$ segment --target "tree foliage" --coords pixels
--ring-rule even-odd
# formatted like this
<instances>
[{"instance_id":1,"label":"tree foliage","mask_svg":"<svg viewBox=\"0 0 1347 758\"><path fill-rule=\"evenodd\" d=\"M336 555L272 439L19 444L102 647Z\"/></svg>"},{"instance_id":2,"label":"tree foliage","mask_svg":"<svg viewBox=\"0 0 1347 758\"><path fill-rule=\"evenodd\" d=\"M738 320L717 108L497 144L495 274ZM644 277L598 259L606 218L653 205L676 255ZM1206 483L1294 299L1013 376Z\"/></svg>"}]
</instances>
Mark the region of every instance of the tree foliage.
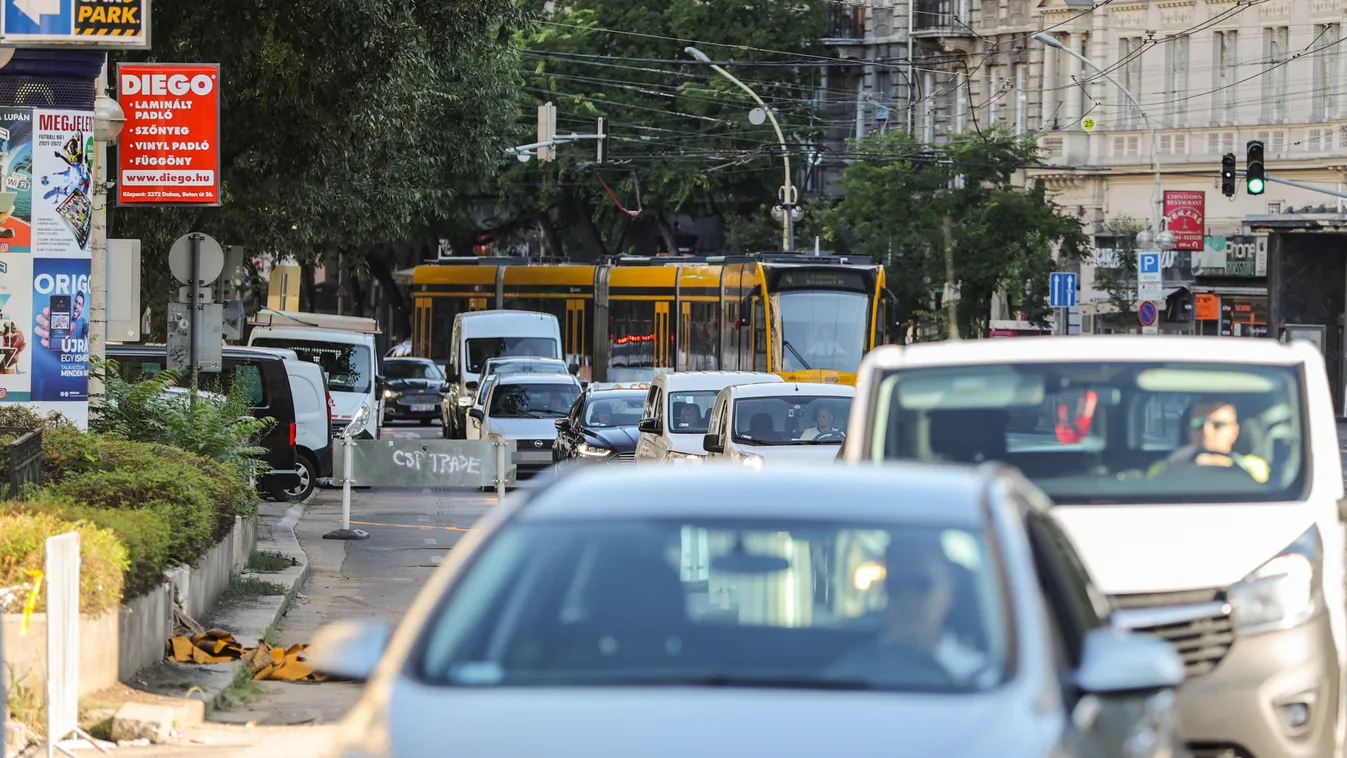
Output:
<instances>
[{"instance_id":1,"label":"tree foliage","mask_svg":"<svg viewBox=\"0 0 1347 758\"><path fill-rule=\"evenodd\" d=\"M1112 246L1114 261L1097 261L1094 284L1095 289L1106 292L1108 297L1107 303L1111 318L1115 323L1132 325L1137 317L1137 285L1136 276L1138 257L1136 236L1144 227L1142 223L1130 217L1117 217L1106 223L1106 231L1113 237ZM1107 267L1097 265L1101 263L1110 263Z\"/></svg>"},{"instance_id":2,"label":"tree foliage","mask_svg":"<svg viewBox=\"0 0 1347 758\"><path fill-rule=\"evenodd\" d=\"M1049 274L1055 269L1054 252L1064 259L1080 259L1087 249L1087 240L1077 219L1064 213L1038 183L1022 186L1021 170L1040 162L1035 140L996 129L987 132L958 134L935 150L902 132L861 139L855 146L856 161L843 172L843 193L832 212L828 228L835 241L846 237L855 251L885 262L890 286L901 302L905 321L918 322L947 280L946 223L948 227L961 335L975 336L985 332L994 294L1006 294L1012 307L1040 325L1046 323Z\"/></svg>"},{"instance_id":3,"label":"tree foliage","mask_svg":"<svg viewBox=\"0 0 1347 758\"><path fill-rule=\"evenodd\" d=\"M113 235L140 238L145 243L146 300L155 306L174 289L163 260L173 239L189 230L204 231L226 244L244 244L255 252L309 259L338 250L360 253L377 244L420 238L496 170L517 111L517 54L511 38L528 16L513 0L478 0L452 3L429 0L158 0L154 6L153 51L119 55L123 61L214 62L221 63L221 162L224 201L221 208L121 209L115 214Z\"/></svg>"},{"instance_id":4,"label":"tree foliage","mask_svg":"<svg viewBox=\"0 0 1347 758\"><path fill-rule=\"evenodd\" d=\"M534 142L536 105L550 100L557 107L558 133L593 133L597 116L608 119L611 162L595 168L592 142L562 146L557 162L517 164L501 178L503 203L518 210L515 226L539 224L554 247L598 254L630 250L641 230L658 234L670 248L675 234L663 214L717 215L755 227L771 219L764 204L774 203L782 180L781 152L771 123L753 125L748 117L755 104L744 91L683 51L693 40L712 60L737 62L728 69L772 107L799 167L807 144L816 137L812 99L822 69L805 66L773 66L771 62L823 54L818 42L825 32L824 0L676 0L655 4L615 0L576 0L553 12L520 38L526 66L520 70L533 103L523 114L520 139ZM637 218L623 212L617 205L644 210ZM650 59L688 63L647 62L623 59Z\"/></svg>"}]
</instances>

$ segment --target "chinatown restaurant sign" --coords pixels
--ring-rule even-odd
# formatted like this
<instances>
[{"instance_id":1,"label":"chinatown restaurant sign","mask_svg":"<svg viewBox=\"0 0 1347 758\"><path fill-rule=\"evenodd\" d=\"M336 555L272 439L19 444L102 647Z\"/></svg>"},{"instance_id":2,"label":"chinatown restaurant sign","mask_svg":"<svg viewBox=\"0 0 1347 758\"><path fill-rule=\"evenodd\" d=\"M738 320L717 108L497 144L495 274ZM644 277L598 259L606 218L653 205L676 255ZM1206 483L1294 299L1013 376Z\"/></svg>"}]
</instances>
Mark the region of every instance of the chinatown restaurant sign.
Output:
<instances>
[{"instance_id":1,"label":"chinatown restaurant sign","mask_svg":"<svg viewBox=\"0 0 1347 758\"><path fill-rule=\"evenodd\" d=\"M118 98L127 120L118 140L117 200L119 205L148 206L217 206L221 205L219 64L120 63L117 70Z\"/></svg>"},{"instance_id":2,"label":"chinatown restaurant sign","mask_svg":"<svg viewBox=\"0 0 1347 758\"><path fill-rule=\"evenodd\" d=\"M1205 191L1164 191L1163 196L1164 212L1166 227L1174 236L1176 250L1199 251L1204 250L1205 212Z\"/></svg>"}]
</instances>

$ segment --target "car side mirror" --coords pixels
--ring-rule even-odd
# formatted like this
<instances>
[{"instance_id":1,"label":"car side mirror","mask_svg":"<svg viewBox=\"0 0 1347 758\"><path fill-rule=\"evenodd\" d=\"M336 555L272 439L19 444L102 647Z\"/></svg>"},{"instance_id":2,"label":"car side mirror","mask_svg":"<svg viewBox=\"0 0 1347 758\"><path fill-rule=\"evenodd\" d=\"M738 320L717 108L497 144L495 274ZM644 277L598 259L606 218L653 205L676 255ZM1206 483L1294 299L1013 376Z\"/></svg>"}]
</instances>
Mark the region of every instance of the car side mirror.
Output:
<instances>
[{"instance_id":1,"label":"car side mirror","mask_svg":"<svg viewBox=\"0 0 1347 758\"><path fill-rule=\"evenodd\" d=\"M453 388L452 384L446 382L442 383L439 390L441 394L449 394Z\"/></svg>"},{"instance_id":2,"label":"car side mirror","mask_svg":"<svg viewBox=\"0 0 1347 758\"><path fill-rule=\"evenodd\" d=\"M473 407L469 409L468 414L470 417L481 422L484 418L484 412L482 408Z\"/></svg>"},{"instance_id":3,"label":"car side mirror","mask_svg":"<svg viewBox=\"0 0 1347 758\"><path fill-rule=\"evenodd\" d=\"M641 419L638 425L638 431L642 433L647 433L659 435L663 433L663 425L660 419L652 417Z\"/></svg>"},{"instance_id":4,"label":"car side mirror","mask_svg":"<svg viewBox=\"0 0 1347 758\"><path fill-rule=\"evenodd\" d=\"M568 366L568 370L571 375L578 376L581 366L577 363L570 363Z\"/></svg>"},{"instance_id":5,"label":"car side mirror","mask_svg":"<svg viewBox=\"0 0 1347 758\"><path fill-rule=\"evenodd\" d=\"M374 673L392 635L392 629L386 623L372 620L334 622L319 629L305 652L306 659L313 668L324 673L361 682L368 680Z\"/></svg>"},{"instance_id":6,"label":"car side mirror","mask_svg":"<svg viewBox=\"0 0 1347 758\"><path fill-rule=\"evenodd\" d=\"M388 382L384 375L376 375L375 380L378 385L384 385Z\"/></svg>"},{"instance_id":7,"label":"car side mirror","mask_svg":"<svg viewBox=\"0 0 1347 758\"><path fill-rule=\"evenodd\" d=\"M1104 627L1091 630L1084 640L1081 663L1076 673L1076 684L1084 692L1098 695L1155 691L1176 688L1184 681L1185 674L1183 661L1169 644L1155 635L1114 628Z\"/></svg>"},{"instance_id":8,"label":"car side mirror","mask_svg":"<svg viewBox=\"0 0 1347 758\"><path fill-rule=\"evenodd\" d=\"M476 392L479 387L479 383L475 381L470 381L465 384L466 390L470 392Z\"/></svg>"},{"instance_id":9,"label":"car side mirror","mask_svg":"<svg viewBox=\"0 0 1347 758\"><path fill-rule=\"evenodd\" d=\"M569 427L569 419L565 418L560 418L555 420L554 425L559 431L566 431Z\"/></svg>"},{"instance_id":10,"label":"car side mirror","mask_svg":"<svg viewBox=\"0 0 1347 758\"><path fill-rule=\"evenodd\" d=\"M703 438L703 446L706 452L711 453L724 453L724 447L720 439L720 435L713 433L706 433Z\"/></svg>"},{"instance_id":11,"label":"car side mirror","mask_svg":"<svg viewBox=\"0 0 1347 758\"><path fill-rule=\"evenodd\" d=\"M446 376L452 378L458 378L458 373L457 369L455 365L451 363L446 363L445 370Z\"/></svg>"}]
</instances>

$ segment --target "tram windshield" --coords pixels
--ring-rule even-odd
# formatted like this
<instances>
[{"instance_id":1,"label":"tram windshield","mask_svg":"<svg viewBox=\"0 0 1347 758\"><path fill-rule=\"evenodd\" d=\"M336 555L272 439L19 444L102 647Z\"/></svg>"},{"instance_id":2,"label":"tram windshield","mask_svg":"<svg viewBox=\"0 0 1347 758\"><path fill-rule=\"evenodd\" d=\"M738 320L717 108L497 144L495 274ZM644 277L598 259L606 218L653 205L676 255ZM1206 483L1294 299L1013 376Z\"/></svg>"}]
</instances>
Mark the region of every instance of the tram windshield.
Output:
<instances>
[{"instance_id":1,"label":"tram windshield","mask_svg":"<svg viewBox=\"0 0 1347 758\"><path fill-rule=\"evenodd\" d=\"M781 353L785 371L824 370L852 373L857 371L863 354L870 325L868 296L860 293L828 291L792 291L772 295L773 306L780 315Z\"/></svg>"}]
</instances>

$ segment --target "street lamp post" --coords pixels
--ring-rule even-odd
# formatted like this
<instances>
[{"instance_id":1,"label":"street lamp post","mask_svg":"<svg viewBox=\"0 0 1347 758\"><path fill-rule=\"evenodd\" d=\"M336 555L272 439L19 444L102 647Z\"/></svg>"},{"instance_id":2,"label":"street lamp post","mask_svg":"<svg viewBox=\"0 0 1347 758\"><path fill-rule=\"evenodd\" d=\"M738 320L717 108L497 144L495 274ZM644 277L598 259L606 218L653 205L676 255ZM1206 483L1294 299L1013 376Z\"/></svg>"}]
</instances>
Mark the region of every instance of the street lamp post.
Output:
<instances>
[{"instance_id":1,"label":"street lamp post","mask_svg":"<svg viewBox=\"0 0 1347 758\"><path fill-rule=\"evenodd\" d=\"M780 205L782 209L783 225L783 238L784 252L793 252L795 247L794 242L793 218L792 213L798 199L798 193L792 183L790 161L783 133L772 111L753 90L723 68L713 63L708 56L696 48L690 46L685 48L685 52L700 62L709 64L711 68L746 92L763 111L773 126L781 149L784 168L783 184L779 193Z\"/></svg>"},{"instance_id":2,"label":"street lamp post","mask_svg":"<svg viewBox=\"0 0 1347 758\"><path fill-rule=\"evenodd\" d=\"M1099 72L1101 76L1120 90L1137 109L1150 134L1152 145L1153 169L1154 173L1152 223L1154 237L1145 230L1138 234L1138 247L1149 248L1153 240L1162 248L1167 249L1172 246L1172 233L1162 229L1161 220L1163 216L1163 198L1159 144L1158 135L1153 123L1143 109L1135 96L1128 90L1120 85L1108 72L1093 61L1065 45L1058 39L1046 33L1041 32L1034 35L1035 39L1046 45L1062 50L1085 65Z\"/></svg>"}]
</instances>

